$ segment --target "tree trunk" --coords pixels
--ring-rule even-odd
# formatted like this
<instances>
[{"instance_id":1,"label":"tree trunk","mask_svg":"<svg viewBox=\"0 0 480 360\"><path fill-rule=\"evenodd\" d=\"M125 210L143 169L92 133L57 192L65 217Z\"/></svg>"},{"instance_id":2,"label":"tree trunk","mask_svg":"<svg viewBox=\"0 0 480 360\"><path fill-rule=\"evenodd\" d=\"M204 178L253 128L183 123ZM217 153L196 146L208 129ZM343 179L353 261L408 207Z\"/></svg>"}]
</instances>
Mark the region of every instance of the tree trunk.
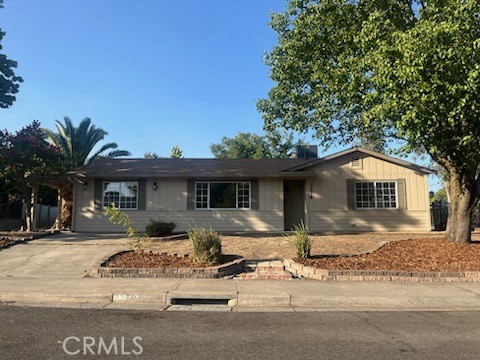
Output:
<instances>
[{"instance_id":1,"label":"tree trunk","mask_svg":"<svg viewBox=\"0 0 480 360\"><path fill-rule=\"evenodd\" d=\"M446 238L448 242L463 243L469 243L471 239L472 215L473 209L477 201L477 193L475 185L475 177L474 175L450 173L449 190L450 199L448 219L446 231Z\"/></svg>"}]
</instances>

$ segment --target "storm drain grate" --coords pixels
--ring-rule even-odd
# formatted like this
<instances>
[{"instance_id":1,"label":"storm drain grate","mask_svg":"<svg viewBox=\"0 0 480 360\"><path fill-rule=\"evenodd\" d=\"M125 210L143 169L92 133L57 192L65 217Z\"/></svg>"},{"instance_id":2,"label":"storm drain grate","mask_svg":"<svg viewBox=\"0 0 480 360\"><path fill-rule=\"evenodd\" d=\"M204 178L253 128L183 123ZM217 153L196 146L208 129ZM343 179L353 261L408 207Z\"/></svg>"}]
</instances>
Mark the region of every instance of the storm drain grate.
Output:
<instances>
[{"instance_id":1,"label":"storm drain grate","mask_svg":"<svg viewBox=\"0 0 480 360\"><path fill-rule=\"evenodd\" d=\"M194 305L224 305L224 306L228 305L228 304L230 300L229 298L171 298L170 302L172 306L173 305L193 306Z\"/></svg>"},{"instance_id":2,"label":"storm drain grate","mask_svg":"<svg viewBox=\"0 0 480 360\"><path fill-rule=\"evenodd\" d=\"M170 298L170 303L166 310L169 311L192 311L227 312L232 311L232 303L231 305L232 298L228 297L181 297L177 298Z\"/></svg>"}]
</instances>

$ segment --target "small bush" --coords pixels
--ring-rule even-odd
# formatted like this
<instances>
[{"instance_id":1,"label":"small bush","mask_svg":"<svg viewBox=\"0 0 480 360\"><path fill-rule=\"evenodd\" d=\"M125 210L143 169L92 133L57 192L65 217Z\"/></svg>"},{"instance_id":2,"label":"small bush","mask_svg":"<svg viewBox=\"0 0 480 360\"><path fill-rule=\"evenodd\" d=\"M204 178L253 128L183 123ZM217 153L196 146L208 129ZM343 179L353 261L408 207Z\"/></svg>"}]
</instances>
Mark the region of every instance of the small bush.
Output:
<instances>
[{"instance_id":1,"label":"small bush","mask_svg":"<svg viewBox=\"0 0 480 360\"><path fill-rule=\"evenodd\" d=\"M194 250L194 262L201 264L217 264L221 259L222 255L220 235L211 229L201 228L193 228L188 231L188 235L192 243Z\"/></svg>"},{"instance_id":2,"label":"small bush","mask_svg":"<svg viewBox=\"0 0 480 360\"><path fill-rule=\"evenodd\" d=\"M309 237L303 221L302 220L301 225L295 225L293 228L292 233L295 238L295 241L297 253L297 257L300 259L305 259L310 257L311 247L312 243Z\"/></svg>"},{"instance_id":3,"label":"small bush","mask_svg":"<svg viewBox=\"0 0 480 360\"><path fill-rule=\"evenodd\" d=\"M109 221L114 224L121 225L126 231L129 238L131 239L128 243L129 245L134 251L139 252L150 246L150 240L148 235L139 236L135 229L132 221L129 216L125 214L120 210L112 203L110 207L104 207L103 214L108 217Z\"/></svg>"},{"instance_id":4,"label":"small bush","mask_svg":"<svg viewBox=\"0 0 480 360\"><path fill-rule=\"evenodd\" d=\"M173 222L165 222L160 220L156 221L157 220L150 219L150 220L146 225L146 233L148 236L155 237L159 237L166 236L170 235L175 228L176 228L176 224Z\"/></svg>"}]
</instances>

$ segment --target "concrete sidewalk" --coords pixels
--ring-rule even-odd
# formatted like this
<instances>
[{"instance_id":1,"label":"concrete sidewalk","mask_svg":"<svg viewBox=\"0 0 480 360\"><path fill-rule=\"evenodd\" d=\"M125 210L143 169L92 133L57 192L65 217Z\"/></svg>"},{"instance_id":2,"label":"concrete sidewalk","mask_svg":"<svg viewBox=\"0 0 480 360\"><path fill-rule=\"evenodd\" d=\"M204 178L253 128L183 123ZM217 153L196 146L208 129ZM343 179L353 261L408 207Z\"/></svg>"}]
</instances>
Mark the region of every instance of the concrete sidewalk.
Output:
<instances>
[{"instance_id":1,"label":"concrete sidewalk","mask_svg":"<svg viewBox=\"0 0 480 360\"><path fill-rule=\"evenodd\" d=\"M353 311L454 310L480 310L480 285L472 283L434 283L430 284L377 282L373 283L338 282L322 282L298 280L286 281L251 280L189 279L106 279L84 278L75 279L23 278L0 278L0 302L10 304L43 305L59 307L129 308L148 309L167 309L174 299L225 299L234 311L274 310L299 311L321 311L336 310Z\"/></svg>"}]
</instances>

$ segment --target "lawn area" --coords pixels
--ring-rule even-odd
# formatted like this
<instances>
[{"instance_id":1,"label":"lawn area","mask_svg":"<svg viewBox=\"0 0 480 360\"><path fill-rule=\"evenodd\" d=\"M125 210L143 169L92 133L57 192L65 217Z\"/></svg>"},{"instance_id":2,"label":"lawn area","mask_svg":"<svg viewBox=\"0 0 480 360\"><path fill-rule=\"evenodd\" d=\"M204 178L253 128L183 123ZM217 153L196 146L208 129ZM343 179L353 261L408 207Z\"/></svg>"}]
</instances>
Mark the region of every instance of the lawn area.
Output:
<instances>
[{"instance_id":1,"label":"lawn area","mask_svg":"<svg viewBox=\"0 0 480 360\"><path fill-rule=\"evenodd\" d=\"M347 234L339 234L311 235L313 242L312 251L312 255L350 255L362 253L376 247L380 243L384 241L395 241L407 239L432 237L433 236L443 237L443 234L425 233L414 234L404 233L377 233ZM295 257L295 251L294 240L292 236L269 236L258 234L251 234L247 235L221 235L223 254L231 254L240 255L248 259L272 259L277 258L282 259ZM193 249L189 239L183 240L166 240L152 243L151 250L155 251L177 253L192 253Z\"/></svg>"}]
</instances>

